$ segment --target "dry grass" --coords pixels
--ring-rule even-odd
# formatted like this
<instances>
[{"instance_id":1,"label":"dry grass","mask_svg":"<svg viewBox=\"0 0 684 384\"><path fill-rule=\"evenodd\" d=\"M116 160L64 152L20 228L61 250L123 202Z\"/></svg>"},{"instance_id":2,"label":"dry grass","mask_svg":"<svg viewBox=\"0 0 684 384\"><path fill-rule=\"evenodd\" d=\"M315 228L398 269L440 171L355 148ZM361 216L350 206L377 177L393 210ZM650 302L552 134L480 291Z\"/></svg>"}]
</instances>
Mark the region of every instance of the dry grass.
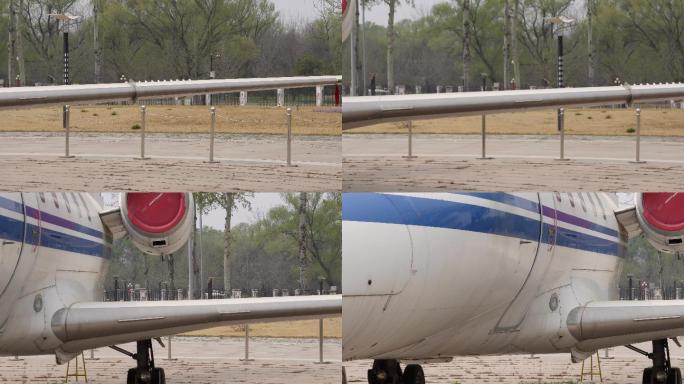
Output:
<instances>
[{"instance_id":1,"label":"dry grass","mask_svg":"<svg viewBox=\"0 0 684 384\"><path fill-rule=\"evenodd\" d=\"M278 337L301 338L314 338L319 336L319 320L302 320L300 321L277 322L271 323L259 323L250 325L250 336L259 337ZM233 337L241 337L245 335L245 328L240 324L235 326L224 326L203 330L186 333L184 336L210 336ZM341 318L330 318L324 320L324 336L328 338L342 338Z\"/></svg>"},{"instance_id":2,"label":"dry grass","mask_svg":"<svg viewBox=\"0 0 684 384\"><path fill-rule=\"evenodd\" d=\"M217 116L216 133L282 134L287 131L285 108L273 107L257 107L217 106ZM109 133L136 132L132 127L136 124L140 124L140 110L138 106L75 106L71 107L70 121L72 130L76 132L105 132ZM146 132L181 133L208 133L210 125L210 114L206 106L182 106L152 105L147 107ZM0 132L53 132L62 131L62 121L61 106L39 108L8 110L0 111ZM293 132L298 135L341 135L341 113L314 112L314 107L293 108Z\"/></svg>"},{"instance_id":3,"label":"dry grass","mask_svg":"<svg viewBox=\"0 0 684 384\"><path fill-rule=\"evenodd\" d=\"M565 111L565 128L567 134L584 135L635 135L627 131L636 127L635 113L633 109L619 109L570 109ZM487 116L487 132L495 134L557 134L557 119L555 110L545 110L528 112L493 114ZM642 135L657 136L684 136L684 110L678 109L650 109L642 109L641 118L642 125L641 130ZM481 116L476 116L413 121L413 133L430 133L473 134L481 132ZM406 123L385 123L356 129L346 132L353 133L406 133Z\"/></svg>"}]
</instances>

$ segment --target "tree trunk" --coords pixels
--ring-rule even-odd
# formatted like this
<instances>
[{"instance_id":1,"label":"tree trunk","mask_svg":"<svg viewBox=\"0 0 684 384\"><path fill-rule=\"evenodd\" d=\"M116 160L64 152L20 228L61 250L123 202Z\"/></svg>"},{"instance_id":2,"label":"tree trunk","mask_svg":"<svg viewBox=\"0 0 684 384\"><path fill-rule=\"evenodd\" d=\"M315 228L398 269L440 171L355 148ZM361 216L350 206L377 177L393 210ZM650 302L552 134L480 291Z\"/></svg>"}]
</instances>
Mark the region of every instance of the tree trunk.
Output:
<instances>
[{"instance_id":1,"label":"tree trunk","mask_svg":"<svg viewBox=\"0 0 684 384\"><path fill-rule=\"evenodd\" d=\"M593 0L587 0L587 15L588 37L588 73L587 71L588 79L588 86L594 86L594 78L595 74L594 63L593 40L593 27L592 23L593 17Z\"/></svg>"},{"instance_id":2,"label":"tree trunk","mask_svg":"<svg viewBox=\"0 0 684 384\"><path fill-rule=\"evenodd\" d=\"M353 70L355 71L356 79L361 78L361 62L359 52L359 42L360 38L359 29L360 22L359 13L359 4L357 3L355 8L355 12L354 19L356 33L354 34L355 42L354 46L355 52L355 59L354 66ZM357 88L355 91L355 95L362 95L365 93L359 91L359 86L361 86L362 82L357 80L356 83ZM361 1L359 0L351 0L354 1Z\"/></svg>"},{"instance_id":3,"label":"tree trunk","mask_svg":"<svg viewBox=\"0 0 684 384\"><path fill-rule=\"evenodd\" d=\"M19 10L16 14L16 19L15 23L16 27L16 50L17 70L19 78L20 83L23 87L26 81L25 66L22 37L21 31L23 18L23 14L21 11L24 5L24 0L19 0Z\"/></svg>"},{"instance_id":4,"label":"tree trunk","mask_svg":"<svg viewBox=\"0 0 684 384\"><path fill-rule=\"evenodd\" d=\"M511 23L511 53L513 64L514 78L516 82L517 88L522 88L522 82L520 72L519 61L517 37L517 20L519 13L519 0L514 0L514 6Z\"/></svg>"},{"instance_id":5,"label":"tree trunk","mask_svg":"<svg viewBox=\"0 0 684 384\"><path fill-rule=\"evenodd\" d=\"M16 56L16 40L17 30L15 22L16 20L15 15L17 11L15 3L15 0L9 0L9 6L8 10L9 16L9 20L8 31L9 33L7 45L8 52L7 59L8 57L7 68L7 83L10 87L14 82L13 73L14 75L14 60Z\"/></svg>"},{"instance_id":6,"label":"tree trunk","mask_svg":"<svg viewBox=\"0 0 684 384\"><path fill-rule=\"evenodd\" d=\"M199 265L199 257L197 251L197 246L198 232L201 231L201 227L198 231L197 224L197 219L198 211L201 213L202 212L196 209L194 217L194 226L192 248L192 273L190 277L193 282L192 287L193 285L192 299L200 298L201 283L199 274L200 270Z\"/></svg>"},{"instance_id":7,"label":"tree trunk","mask_svg":"<svg viewBox=\"0 0 684 384\"><path fill-rule=\"evenodd\" d=\"M307 193L304 192L300 193L299 216L299 287L301 292L304 292L305 286L305 278L307 234L306 219Z\"/></svg>"},{"instance_id":8,"label":"tree trunk","mask_svg":"<svg viewBox=\"0 0 684 384\"><path fill-rule=\"evenodd\" d=\"M511 41L512 33L511 29L512 19L510 5L510 0L505 0L504 5L504 20L505 18L504 33L503 60L504 60L503 75L503 85L502 89L509 89L509 79L511 64L510 51L511 53Z\"/></svg>"},{"instance_id":9,"label":"tree trunk","mask_svg":"<svg viewBox=\"0 0 684 384\"><path fill-rule=\"evenodd\" d=\"M223 260L224 272L224 292L226 297L230 297L232 291L231 280L231 251L230 249L232 236L231 229L232 209L234 205L234 194L230 193L226 193L225 196L226 201L223 207L226 211L224 226L224 256Z\"/></svg>"},{"instance_id":10,"label":"tree trunk","mask_svg":"<svg viewBox=\"0 0 684 384\"><path fill-rule=\"evenodd\" d=\"M388 0L389 9L389 13L387 31L387 41L388 39L387 47L387 85L389 94L394 94L395 83L394 80L394 60L393 56L395 35L394 28L394 24L396 1L398 0Z\"/></svg>"},{"instance_id":11,"label":"tree trunk","mask_svg":"<svg viewBox=\"0 0 684 384\"><path fill-rule=\"evenodd\" d=\"M101 11L101 5L99 0L93 0L93 43L94 65L94 83L100 83L101 81L102 50L101 52L99 34L99 15Z\"/></svg>"},{"instance_id":12,"label":"tree trunk","mask_svg":"<svg viewBox=\"0 0 684 384\"><path fill-rule=\"evenodd\" d=\"M172 299L176 299L175 276L174 256L175 255L171 254L167 256L169 279L170 284L169 288L170 292L168 293L168 297Z\"/></svg>"},{"instance_id":13,"label":"tree trunk","mask_svg":"<svg viewBox=\"0 0 684 384\"><path fill-rule=\"evenodd\" d=\"M469 90L469 82L468 82L470 66L470 35L471 31L470 16L470 0L462 0L463 18L463 39L462 43L463 47L462 57L463 63L463 87L466 92Z\"/></svg>"}]
</instances>

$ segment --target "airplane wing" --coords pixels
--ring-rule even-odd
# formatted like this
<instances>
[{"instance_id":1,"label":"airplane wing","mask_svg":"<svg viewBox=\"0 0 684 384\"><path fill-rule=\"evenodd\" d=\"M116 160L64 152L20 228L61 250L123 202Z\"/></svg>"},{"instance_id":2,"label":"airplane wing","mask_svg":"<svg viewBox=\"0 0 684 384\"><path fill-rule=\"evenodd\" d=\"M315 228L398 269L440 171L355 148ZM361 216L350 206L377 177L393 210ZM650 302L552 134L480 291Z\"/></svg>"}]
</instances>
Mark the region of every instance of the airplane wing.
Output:
<instances>
[{"instance_id":1,"label":"airplane wing","mask_svg":"<svg viewBox=\"0 0 684 384\"><path fill-rule=\"evenodd\" d=\"M223 325L290 320L315 319L340 316L342 311L342 302L341 295L323 295L319 296L302 296L261 298L205 300L122 302L91 302L77 303L56 312L51 321L51 327L56 336L63 342L62 351L68 353L75 353L88 349L102 347L145 339L149 339Z\"/></svg>"},{"instance_id":2,"label":"airplane wing","mask_svg":"<svg viewBox=\"0 0 684 384\"><path fill-rule=\"evenodd\" d=\"M567 326L572 336L579 341L577 348L583 351L593 351L603 348L676 337L684 335L684 300L650 300L648 301L606 301L592 302L572 309L568 315Z\"/></svg>"}]
</instances>

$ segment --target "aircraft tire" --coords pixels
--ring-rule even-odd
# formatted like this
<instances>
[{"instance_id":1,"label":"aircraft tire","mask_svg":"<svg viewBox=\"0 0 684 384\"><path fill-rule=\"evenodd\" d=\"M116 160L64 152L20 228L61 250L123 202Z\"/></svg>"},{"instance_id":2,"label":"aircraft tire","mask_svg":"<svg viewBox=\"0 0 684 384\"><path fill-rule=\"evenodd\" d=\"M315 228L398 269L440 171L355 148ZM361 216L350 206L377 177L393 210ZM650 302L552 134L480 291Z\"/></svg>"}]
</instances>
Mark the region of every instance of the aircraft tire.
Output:
<instances>
[{"instance_id":1,"label":"aircraft tire","mask_svg":"<svg viewBox=\"0 0 684 384\"><path fill-rule=\"evenodd\" d=\"M425 384L425 378L423 370L421 365L415 364L410 364L405 367L402 377L402 384Z\"/></svg>"},{"instance_id":2,"label":"aircraft tire","mask_svg":"<svg viewBox=\"0 0 684 384\"><path fill-rule=\"evenodd\" d=\"M165 377L165 373L163 369L164 368L153 368L152 371L152 379L151 384L166 384Z\"/></svg>"},{"instance_id":3,"label":"aircraft tire","mask_svg":"<svg viewBox=\"0 0 684 384\"><path fill-rule=\"evenodd\" d=\"M372 369L368 370L368 384L398 384L402 383L402 375L401 368L397 360L375 360Z\"/></svg>"},{"instance_id":4,"label":"aircraft tire","mask_svg":"<svg viewBox=\"0 0 684 384\"><path fill-rule=\"evenodd\" d=\"M127 377L127 384L136 384L136 372L137 374L136 368L132 368L128 370Z\"/></svg>"},{"instance_id":5,"label":"aircraft tire","mask_svg":"<svg viewBox=\"0 0 684 384\"><path fill-rule=\"evenodd\" d=\"M682 380L681 371L679 368L671 368L669 374L667 378L667 384L682 384Z\"/></svg>"}]
</instances>

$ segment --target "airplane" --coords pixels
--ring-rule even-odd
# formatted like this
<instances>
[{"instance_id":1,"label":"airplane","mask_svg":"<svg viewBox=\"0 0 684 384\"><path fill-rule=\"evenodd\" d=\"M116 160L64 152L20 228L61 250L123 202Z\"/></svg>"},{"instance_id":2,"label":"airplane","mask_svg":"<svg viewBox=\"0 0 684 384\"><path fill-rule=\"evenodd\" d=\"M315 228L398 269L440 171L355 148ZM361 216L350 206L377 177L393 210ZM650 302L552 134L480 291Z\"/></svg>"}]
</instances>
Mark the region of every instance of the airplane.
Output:
<instances>
[{"instance_id":1,"label":"airplane","mask_svg":"<svg viewBox=\"0 0 684 384\"><path fill-rule=\"evenodd\" d=\"M121 193L120 208L103 210L101 198L97 194L66 192L54 193L0 193L0 356L54 354L58 364L66 363L85 350L108 346L133 358L137 365L127 371L127 384L164 384L166 379L163 368L155 366L152 340L168 335L223 325L339 316L341 312L341 295L177 301L100 302L105 273L111 258L112 240L128 235L139 249L150 256L169 255L177 251L187 242L193 227L194 204L191 193ZM136 351L132 353L115 345L136 341Z\"/></svg>"},{"instance_id":2,"label":"airplane","mask_svg":"<svg viewBox=\"0 0 684 384\"><path fill-rule=\"evenodd\" d=\"M426 380L421 364L451 361L454 356L479 355L567 353L574 363L582 361L603 348L625 346L648 357L652 363L643 370L642 383L682 383L681 370L671 365L668 341L684 334L684 300L618 301L618 287L628 239L642 234L661 252L680 252L684 251L684 193L636 193L634 206L620 208L616 194L576 192L570 193L549 192L545 193L344 193L343 198L343 360L374 359L367 378L369 384L424 384ZM647 352L631 344L651 341L653 351Z\"/></svg>"}]
</instances>

